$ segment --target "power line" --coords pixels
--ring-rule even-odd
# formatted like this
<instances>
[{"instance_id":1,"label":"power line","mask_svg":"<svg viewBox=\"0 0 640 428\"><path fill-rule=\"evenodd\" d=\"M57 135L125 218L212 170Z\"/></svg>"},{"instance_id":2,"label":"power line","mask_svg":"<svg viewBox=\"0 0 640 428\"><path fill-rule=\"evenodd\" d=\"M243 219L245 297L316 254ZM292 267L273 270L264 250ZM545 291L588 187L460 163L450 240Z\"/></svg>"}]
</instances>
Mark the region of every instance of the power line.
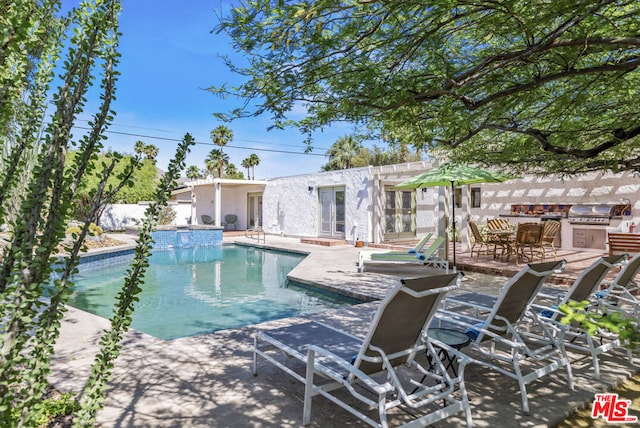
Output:
<instances>
[{"instance_id":1,"label":"power line","mask_svg":"<svg viewBox=\"0 0 640 428\"><path fill-rule=\"evenodd\" d=\"M145 127L135 125L121 124L112 124L112 126L139 129L167 133L174 133L176 132L164 129ZM268 142L258 140L240 139L235 139L234 137L234 141L238 141L243 142L261 144L268 144L280 146L291 147L296 147L301 148L300 145L289 144ZM321 147L313 147L316 149L328 152L329 148ZM89 123L89 120L85 119L76 119L80 121ZM119 132L125 135L130 135L121 131ZM109 132L118 133L118 131L106 131ZM132 135L135 136L135 134Z\"/></svg>"},{"instance_id":2,"label":"power line","mask_svg":"<svg viewBox=\"0 0 640 428\"><path fill-rule=\"evenodd\" d=\"M316 153L306 153L302 152L273 149L259 148L230 145L226 145L226 147L244 150L266 152L313 156L319 156L326 157L326 154ZM172 142L179 142L183 140L179 139L141 134L107 130L106 133L129 136L140 138L151 139ZM211 142L204 142L194 141L195 144L201 145L214 146L215 144ZM85 130L90 130L91 128L75 125L74 128ZM270 143L260 143L263 144L272 144Z\"/></svg>"}]
</instances>

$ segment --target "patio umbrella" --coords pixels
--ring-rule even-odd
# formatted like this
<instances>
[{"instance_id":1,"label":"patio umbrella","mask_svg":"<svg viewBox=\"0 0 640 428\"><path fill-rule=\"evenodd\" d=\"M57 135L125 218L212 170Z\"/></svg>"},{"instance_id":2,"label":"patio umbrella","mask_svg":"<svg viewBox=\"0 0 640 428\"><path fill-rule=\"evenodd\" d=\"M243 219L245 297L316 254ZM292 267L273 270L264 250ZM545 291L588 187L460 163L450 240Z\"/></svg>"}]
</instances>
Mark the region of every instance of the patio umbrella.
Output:
<instances>
[{"instance_id":1,"label":"patio umbrella","mask_svg":"<svg viewBox=\"0 0 640 428\"><path fill-rule=\"evenodd\" d=\"M456 225L455 216L455 187L463 185L483 183L502 182L510 179L519 178L505 174L461 164L447 163L442 165L410 179L399 184L394 188L413 188L411 189L430 187L451 186L452 226L452 235L455 241ZM453 268L455 273L456 255L455 242L453 248Z\"/></svg>"}]
</instances>

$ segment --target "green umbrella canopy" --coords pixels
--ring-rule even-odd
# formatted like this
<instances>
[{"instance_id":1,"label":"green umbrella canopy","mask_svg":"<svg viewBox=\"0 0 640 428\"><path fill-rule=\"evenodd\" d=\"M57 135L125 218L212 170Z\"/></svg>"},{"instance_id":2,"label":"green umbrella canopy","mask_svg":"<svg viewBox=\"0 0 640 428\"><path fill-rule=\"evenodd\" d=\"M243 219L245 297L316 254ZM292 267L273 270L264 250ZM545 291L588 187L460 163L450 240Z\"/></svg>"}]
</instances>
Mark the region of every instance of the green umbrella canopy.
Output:
<instances>
[{"instance_id":1,"label":"green umbrella canopy","mask_svg":"<svg viewBox=\"0 0 640 428\"><path fill-rule=\"evenodd\" d=\"M451 186L455 187L463 185L482 183L502 182L510 179L519 178L513 176L480 168L472 167L467 165L447 163L419 175L403 182L394 187L399 188L416 188L446 186Z\"/></svg>"},{"instance_id":2,"label":"green umbrella canopy","mask_svg":"<svg viewBox=\"0 0 640 428\"><path fill-rule=\"evenodd\" d=\"M461 164L447 163L414 177L399 184L393 187L400 189L412 189L430 187L451 186L452 214L452 236L455 236L456 224L455 217L454 188L458 186L465 185L483 183L494 183L501 182L512 179L519 178L514 176ZM454 243L453 248L453 270L456 271L456 249Z\"/></svg>"}]
</instances>

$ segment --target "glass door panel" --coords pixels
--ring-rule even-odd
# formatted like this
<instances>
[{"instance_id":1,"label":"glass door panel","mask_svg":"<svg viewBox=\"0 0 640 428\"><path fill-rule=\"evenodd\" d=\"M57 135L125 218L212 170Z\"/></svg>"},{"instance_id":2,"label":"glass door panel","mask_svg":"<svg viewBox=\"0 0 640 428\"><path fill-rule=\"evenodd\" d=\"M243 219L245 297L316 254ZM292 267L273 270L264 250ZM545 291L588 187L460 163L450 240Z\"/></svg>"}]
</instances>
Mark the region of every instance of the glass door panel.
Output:
<instances>
[{"instance_id":1,"label":"glass door panel","mask_svg":"<svg viewBox=\"0 0 640 428\"><path fill-rule=\"evenodd\" d=\"M262 226L262 194L248 194L247 205L248 228L250 229Z\"/></svg>"},{"instance_id":2,"label":"glass door panel","mask_svg":"<svg viewBox=\"0 0 640 428\"><path fill-rule=\"evenodd\" d=\"M345 231L345 190L335 190L334 195L335 217L335 222L333 232L333 236L339 236L344 237Z\"/></svg>"},{"instance_id":3,"label":"glass door panel","mask_svg":"<svg viewBox=\"0 0 640 428\"><path fill-rule=\"evenodd\" d=\"M319 196L319 235L322 236L336 238L344 238L346 229L345 192L344 188L321 188L318 190Z\"/></svg>"},{"instance_id":4,"label":"glass door panel","mask_svg":"<svg viewBox=\"0 0 640 428\"><path fill-rule=\"evenodd\" d=\"M395 222L396 210L396 198L395 191L391 191L387 190L385 193L385 234L390 234L396 232Z\"/></svg>"},{"instance_id":5,"label":"glass door panel","mask_svg":"<svg viewBox=\"0 0 640 428\"><path fill-rule=\"evenodd\" d=\"M331 236L332 227L333 219L333 210L332 203L333 193L332 189L319 189L320 209L320 235L325 236Z\"/></svg>"},{"instance_id":6,"label":"glass door panel","mask_svg":"<svg viewBox=\"0 0 640 428\"><path fill-rule=\"evenodd\" d=\"M388 240L404 238L415 237L416 220L415 191L402 191L389 189L385 191L384 226L385 235L383 239Z\"/></svg>"}]
</instances>

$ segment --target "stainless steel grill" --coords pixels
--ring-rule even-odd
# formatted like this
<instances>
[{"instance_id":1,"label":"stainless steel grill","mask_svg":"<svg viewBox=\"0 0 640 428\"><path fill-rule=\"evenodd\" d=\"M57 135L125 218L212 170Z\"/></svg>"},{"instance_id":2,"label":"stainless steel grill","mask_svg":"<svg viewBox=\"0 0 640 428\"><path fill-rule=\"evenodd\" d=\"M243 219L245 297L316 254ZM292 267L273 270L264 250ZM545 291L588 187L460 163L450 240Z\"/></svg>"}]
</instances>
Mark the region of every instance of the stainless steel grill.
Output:
<instances>
[{"instance_id":1,"label":"stainless steel grill","mask_svg":"<svg viewBox=\"0 0 640 428\"><path fill-rule=\"evenodd\" d=\"M568 222L572 224L609 225L617 205L613 204L579 204L575 205L572 205L568 213Z\"/></svg>"}]
</instances>

